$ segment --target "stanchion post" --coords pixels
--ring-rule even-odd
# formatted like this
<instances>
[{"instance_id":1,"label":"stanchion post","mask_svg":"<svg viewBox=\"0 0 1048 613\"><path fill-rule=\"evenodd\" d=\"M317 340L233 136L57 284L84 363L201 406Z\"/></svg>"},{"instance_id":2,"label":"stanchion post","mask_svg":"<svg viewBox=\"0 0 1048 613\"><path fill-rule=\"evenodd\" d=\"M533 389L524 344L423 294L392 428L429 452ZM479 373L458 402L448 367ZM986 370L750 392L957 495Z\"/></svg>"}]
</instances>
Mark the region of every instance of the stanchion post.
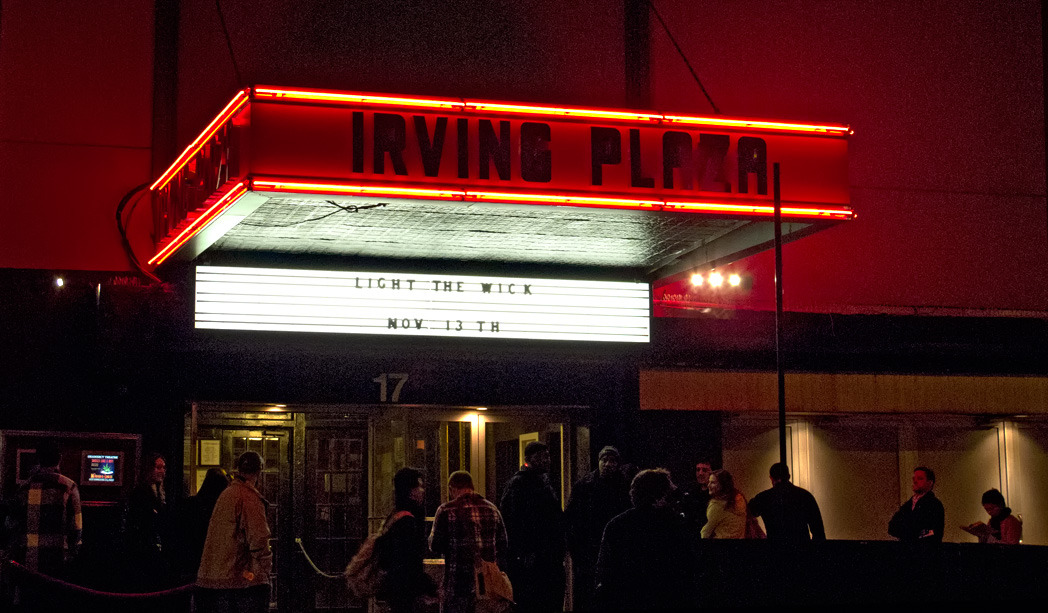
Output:
<instances>
[{"instance_id":1,"label":"stanchion post","mask_svg":"<svg viewBox=\"0 0 1048 613\"><path fill-rule=\"evenodd\" d=\"M787 460L786 440L785 370L782 352L783 316L783 279L780 174L780 166L777 161L773 166L774 227L775 276L776 313L775 318L775 347L777 375L778 422L780 462L785 464Z\"/></svg>"}]
</instances>

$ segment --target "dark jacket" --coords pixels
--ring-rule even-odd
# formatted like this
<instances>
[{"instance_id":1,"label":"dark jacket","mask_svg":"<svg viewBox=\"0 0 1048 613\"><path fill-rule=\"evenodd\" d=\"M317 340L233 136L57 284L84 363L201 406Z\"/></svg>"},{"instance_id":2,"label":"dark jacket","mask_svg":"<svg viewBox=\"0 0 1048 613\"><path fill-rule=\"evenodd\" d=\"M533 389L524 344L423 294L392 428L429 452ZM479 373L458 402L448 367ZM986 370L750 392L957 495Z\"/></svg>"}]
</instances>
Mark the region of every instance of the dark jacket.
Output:
<instances>
[{"instance_id":1,"label":"dark jacket","mask_svg":"<svg viewBox=\"0 0 1048 613\"><path fill-rule=\"evenodd\" d=\"M915 542L920 541L941 542L943 538L944 524L944 508L933 492L929 491L919 499L914 507L911 499L904 502L890 520L888 527L889 534L903 541ZM931 536L921 536L927 531L931 531Z\"/></svg>"},{"instance_id":2,"label":"dark jacket","mask_svg":"<svg viewBox=\"0 0 1048 613\"><path fill-rule=\"evenodd\" d=\"M695 546L696 537L688 530L684 519L671 508L640 507L628 510L612 519L606 527L597 562L597 589L596 604L598 610L628 610L632 611L694 608L696 603L697 557Z\"/></svg>"},{"instance_id":3,"label":"dark jacket","mask_svg":"<svg viewBox=\"0 0 1048 613\"><path fill-rule=\"evenodd\" d=\"M499 507L506 526L511 568L517 565L527 568L552 565L562 566L565 553L565 539L562 513L559 501L544 474L537 471L525 468L517 472L508 482Z\"/></svg>"},{"instance_id":4,"label":"dark jacket","mask_svg":"<svg viewBox=\"0 0 1048 613\"><path fill-rule=\"evenodd\" d=\"M407 509L411 514L403 516L392 523L382 538L384 542L380 551L380 566L388 570L388 574L384 583L379 592L379 597L389 602L394 611L411 610L411 603L421 595L436 595L436 586L432 579L424 572L423 560L428 549L425 531L424 511L420 507Z\"/></svg>"},{"instance_id":5,"label":"dark jacket","mask_svg":"<svg viewBox=\"0 0 1048 613\"><path fill-rule=\"evenodd\" d=\"M811 540L822 541L826 539L824 525L818 505L814 497L810 492L787 481L783 481L775 484L772 488L759 493L748 503L748 509L751 515L763 518L769 541L793 544Z\"/></svg>"},{"instance_id":6,"label":"dark jacket","mask_svg":"<svg viewBox=\"0 0 1048 613\"><path fill-rule=\"evenodd\" d=\"M567 543L573 559L573 564L595 564L605 527L611 519L630 508L629 485L619 471L604 479L599 476L599 471L595 470L584 477L573 486L571 495L565 511L567 530Z\"/></svg>"}]
</instances>

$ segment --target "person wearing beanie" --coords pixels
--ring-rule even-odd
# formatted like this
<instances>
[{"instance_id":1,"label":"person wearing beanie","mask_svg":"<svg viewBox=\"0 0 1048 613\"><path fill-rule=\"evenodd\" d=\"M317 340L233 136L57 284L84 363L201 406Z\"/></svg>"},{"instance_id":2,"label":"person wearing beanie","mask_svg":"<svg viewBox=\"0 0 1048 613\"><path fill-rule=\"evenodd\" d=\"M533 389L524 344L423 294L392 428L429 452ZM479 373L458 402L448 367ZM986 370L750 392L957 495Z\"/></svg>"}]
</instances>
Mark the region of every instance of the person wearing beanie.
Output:
<instances>
[{"instance_id":1,"label":"person wearing beanie","mask_svg":"<svg viewBox=\"0 0 1048 613\"><path fill-rule=\"evenodd\" d=\"M209 525L197 578L197 610L206 613L222 611L235 611L261 613L269 610L270 596L269 590L272 565L272 554L269 544L271 534L266 515L268 504L256 487L264 465L261 455L253 451L246 451L235 462L236 476L232 483L219 495Z\"/></svg>"},{"instance_id":2,"label":"person wearing beanie","mask_svg":"<svg viewBox=\"0 0 1048 613\"><path fill-rule=\"evenodd\" d=\"M630 508L629 485L621 470L622 466L620 451L612 446L605 446L598 454L598 468L580 479L573 487L565 513L566 517L568 547L572 560L573 590L573 611L593 610L596 581L596 564L602 537L605 527L611 519Z\"/></svg>"},{"instance_id":3,"label":"person wearing beanie","mask_svg":"<svg viewBox=\"0 0 1048 613\"><path fill-rule=\"evenodd\" d=\"M524 449L525 464L507 483L499 507L505 521L508 538L509 562L508 574L513 586L513 592L518 612L562 610L566 583L564 564L565 556L565 539L561 504L549 482L548 475L551 465L551 456L547 444L533 440Z\"/></svg>"}]
</instances>

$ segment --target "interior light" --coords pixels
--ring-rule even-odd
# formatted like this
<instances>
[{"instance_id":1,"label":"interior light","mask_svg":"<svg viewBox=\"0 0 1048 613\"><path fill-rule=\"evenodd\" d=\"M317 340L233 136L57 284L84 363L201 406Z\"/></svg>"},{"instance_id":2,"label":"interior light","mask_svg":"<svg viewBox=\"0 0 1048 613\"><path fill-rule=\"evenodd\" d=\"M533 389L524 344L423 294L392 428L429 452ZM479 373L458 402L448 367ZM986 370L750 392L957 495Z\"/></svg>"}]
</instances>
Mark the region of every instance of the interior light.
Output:
<instances>
[{"instance_id":1,"label":"interior light","mask_svg":"<svg viewBox=\"0 0 1048 613\"><path fill-rule=\"evenodd\" d=\"M710 285L714 287L718 287L722 285L723 281L723 277L720 273L714 272L709 275L709 281Z\"/></svg>"},{"instance_id":2,"label":"interior light","mask_svg":"<svg viewBox=\"0 0 1048 613\"><path fill-rule=\"evenodd\" d=\"M728 278L729 285L736 287L741 284L741 276L738 274L731 274Z\"/></svg>"},{"instance_id":3,"label":"interior light","mask_svg":"<svg viewBox=\"0 0 1048 613\"><path fill-rule=\"evenodd\" d=\"M276 405L266 409L265 408L266 412L284 412L285 410L282 405Z\"/></svg>"},{"instance_id":4,"label":"interior light","mask_svg":"<svg viewBox=\"0 0 1048 613\"><path fill-rule=\"evenodd\" d=\"M703 277L700 273L696 273L691 276L690 280L692 285L697 286L701 286L703 283Z\"/></svg>"},{"instance_id":5,"label":"interior light","mask_svg":"<svg viewBox=\"0 0 1048 613\"><path fill-rule=\"evenodd\" d=\"M476 410L481 411L486 411L489 409L486 407L476 407Z\"/></svg>"},{"instance_id":6,"label":"interior light","mask_svg":"<svg viewBox=\"0 0 1048 613\"><path fill-rule=\"evenodd\" d=\"M64 286L64 279L61 277L56 277L55 282L56 287L60 288Z\"/></svg>"}]
</instances>

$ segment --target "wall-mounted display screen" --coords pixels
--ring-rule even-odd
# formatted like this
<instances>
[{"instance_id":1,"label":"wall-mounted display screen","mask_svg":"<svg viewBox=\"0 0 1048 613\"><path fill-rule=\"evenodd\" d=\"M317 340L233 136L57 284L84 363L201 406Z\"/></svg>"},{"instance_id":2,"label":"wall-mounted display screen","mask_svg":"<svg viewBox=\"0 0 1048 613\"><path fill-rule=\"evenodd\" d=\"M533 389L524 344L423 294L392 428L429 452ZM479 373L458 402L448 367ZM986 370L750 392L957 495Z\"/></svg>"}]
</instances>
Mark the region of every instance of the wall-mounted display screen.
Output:
<instances>
[{"instance_id":1,"label":"wall-mounted display screen","mask_svg":"<svg viewBox=\"0 0 1048 613\"><path fill-rule=\"evenodd\" d=\"M83 454L81 485L110 485L119 486L122 482L122 462L123 456L122 452L94 452L84 451Z\"/></svg>"},{"instance_id":2,"label":"wall-mounted display screen","mask_svg":"<svg viewBox=\"0 0 1048 613\"><path fill-rule=\"evenodd\" d=\"M394 272L365 272L200 266L196 267L196 328L340 333L581 341L649 342L650 289L647 283L567 279L550 279Z\"/></svg>"}]
</instances>

